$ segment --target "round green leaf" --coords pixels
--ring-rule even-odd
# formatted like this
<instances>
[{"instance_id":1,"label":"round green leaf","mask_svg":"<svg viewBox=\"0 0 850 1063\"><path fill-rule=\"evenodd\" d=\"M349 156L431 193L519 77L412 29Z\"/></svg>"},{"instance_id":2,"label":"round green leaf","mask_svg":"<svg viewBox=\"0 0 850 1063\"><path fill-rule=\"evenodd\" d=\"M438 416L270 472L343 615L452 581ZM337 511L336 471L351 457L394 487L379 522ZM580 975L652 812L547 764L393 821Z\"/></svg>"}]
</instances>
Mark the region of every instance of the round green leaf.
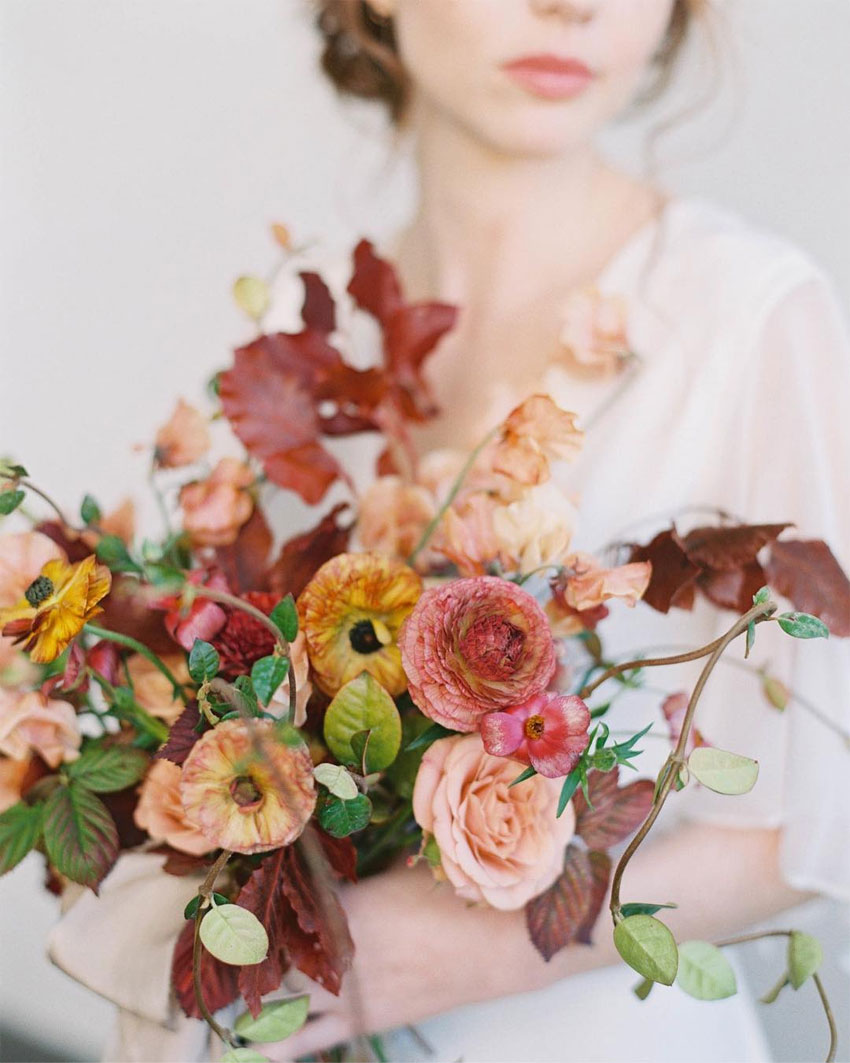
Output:
<instances>
[{"instance_id":1,"label":"round green leaf","mask_svg":"<svg viewBox=\"0 0 850 1063\"><path fill-rule=\"evenodd\" d=\"M343 801L335 797L330 797L326 801L320 802L318 814L320 824L325 831L335 837L345 837L366 827L370 820L372 812L372 803L366 795L361 794L352 800Z\"/></svg>"},{"instance_id":2,"label":"round green leaf","mask_svg":"<svg viewBox=\"0 0 850 1063\"><path fill-rule=\"evenodd\" d=\"M817 939L805 933L794 931L790 937L788 947L788 973L790 982L795 990L800 988L819 968L823 959L822 947Z\"/></svg>"},{"instance_id":3,"label":"round green leaf","mask_svg":"<svg viewBox=\"0 0 850 1063\"><path fill-rule=\"evenodd\" d=\"M294 642L297 636L299 628L297 609L292 594L288 595L277 603L270 613L270 619L278 628L289 643Z\"/></svg>"},{"instance_id":4,"label":"round green leaf","mask_svg":"<svg viewBox=\"0 0 850 1063\"><path fill-rule=\"evenodd\" d=\"M217 674L220 666L219 654L211 644L196 637L193 643L188 660L188 667L191 678L198 683L214 678Z\"/></svg>"},{"instance_id":5,"label":"round green leaf","mask_svg":"<svg viewBox=\"0 0 850 1063\"><path fill-rule=\"evenodd\" d=\"M738 990L734 971L721 950L715 946L705 941L687 941L678 946L679 964L676 984L689 995L699 1000L717 1000L733 996Z\"/></svg>"},{"instance_id":6,"label":"round green leaf","mask_svg":"<svg viewBox=\"0 0 850 1063\"><path fill-rule=\"evenodd\" d=\"M268 1057L250 1048L244 1047L239 1047L235 1048L231 1048L221 1057L222 1063L269 1063Z\"/></svg>"},{"instance_id":7,"label":"round green leaf","mask_svg":"<svg viewBox=\"0 0 850 1063\"><path fill-rule=\"evenodd\" d=\"M263 706L267 706L275 692L287 676L290 665L289 659L285 657L270 655L256 661L253 665L251 671L251 680L257 696Z\"/></svg>"},{"instance_id":8,"label":"round green leaf","mask_svg":"<svg viewBox=\"0 0 850 1063\"><path fill-rule=\"evenodd\" d=\"M7 515L14 511L25 498L25 491L20 489L12 489L0 492L0 515Z\"/></svg>"},{"instance_id":9,"label":"round green leaf","mask_svg":"<svg viewBox=\"0 0 850 1063\"><path fill-rule=\"evenodd\" d=\"M651 916L639 914L624 919L617 924L614 931L614 943L620 955L626 963L644 977L665 985L672 985L676 977L678 966L678 951L672 933L663 923Z\"/></svg>"},{"instance_id":10,"label":"round green leaf","mask_svg":"<svg viewBox=\"0 0 850 1063\"><path fill-rule=\"evenodd\" d=\"M234 298L240 309L250 317L255 320L263 316L269 305L270 299L269 288L263 280L255 276L246 275L238 278L234 284L233 289Z\"/></svg>"},{"instance_id":11,"label":"round green leaf","mask_svg":"<svg viewBox=\"0 0 850 1063\"><path fill-rule=\"evenodd\" d=\"M756 761L740 755L712 747L705 746L694 749L688 760L688 767L699 782L715 792L728 795L739 795L749 792L756 783L759 769Z\"/></svg>"},{"instance_id":12,"label":"round green leaf","mask_svg":"<svg viewBox=\"0 0 850 1063\"><path fill-rule=\"evenodd\" d=\"M84 524L87 525L101 521L102 513L100 507L94 498L87 493L82 500L80 512L81 518Z\"/></svg>"},{"instance_id":13,"label":"round green leaf","mask_svg":"<svg viewBox=\"0 0 850 1063\"><path fill-rule=\"evenodd\" d=\"M266 929L253 913L236 904L223 904L210 909L200 923L200 939L208 951L222 962L234 965L251 965L261 962L267 956L269 945Z\"/></svg>"},{"instance_id":14,"label":"round green leaf","mask_svg":"<svg viewBox=\"0 0 850 1063\"><path fill-rule=\"evenodd\" d=\"M826 624L818 618L806 613L792 612L782 614L777 617L779 625L784 632L793 637L802 639L819 638L829 638L829 630Z\"/></svg>"},{"instance_id":15,"label":"round green leaf","mask_svg":"<svg viewBox=\"0 0 850 1063\"><path fill-rule=\"evenodd\" d=\"M314 776L317 782L326 787L332 795L344 801L352 800L358 796L357 785L349 772L342 766L325 762L316 766L314 770Z\"/></svg>"},{"instance_id":16,"label":"round green leaf","mask_svg":"<svg viewBox=\"0 0 850 1063\"><path fill-rule=\"evenodd\" d=\"M302 1027L306 1021L309 1008L309 995L303 995L294 998L273 1002L264 1006L257 1018L253 1018L249 1012L242 1014L235 1022L234 1029L237 1034L251 1041L258 1042L276 1042L284 1040Z\"/></svg>"},{"instance_id":17,"label":"round green leaf","mask_svg":"<svg viewBox=\"0 0 850 1063\"><path fill-rule=\"evenodd\" d=\"M340 689L329 706L324 720L324 738L330 750L341 763L353 765L359 769L360 765L352 744L352 738L360 732L370 731L365 756L367 773L381 771L393 762L400 748L402 732L400 715L391 696L369 673L363 672Z\"/></svg>"}]
</instances>

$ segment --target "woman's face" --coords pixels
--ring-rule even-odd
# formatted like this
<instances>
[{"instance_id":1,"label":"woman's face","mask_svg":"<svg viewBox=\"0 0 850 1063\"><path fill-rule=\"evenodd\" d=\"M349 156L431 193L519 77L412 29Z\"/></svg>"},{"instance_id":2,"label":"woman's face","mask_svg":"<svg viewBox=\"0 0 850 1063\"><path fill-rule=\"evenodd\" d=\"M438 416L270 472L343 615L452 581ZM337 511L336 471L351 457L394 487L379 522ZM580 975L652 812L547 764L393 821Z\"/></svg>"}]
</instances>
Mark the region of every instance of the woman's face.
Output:
<instances>
[{"instance_id":1,"label":"woman's face","mask_svg":"<svg viewBox=\"0 0 850 1063\"><path fill-rule=\"evenodd\" d=\"M414 107L462 127L466 132L502 153L539 156L558 154L589 140L604 124L624 108L642 84L646 68L664 38L675 0L379 0L375 8L394 17L399 53L412 81Z\"/></svg>"}]
</instances>

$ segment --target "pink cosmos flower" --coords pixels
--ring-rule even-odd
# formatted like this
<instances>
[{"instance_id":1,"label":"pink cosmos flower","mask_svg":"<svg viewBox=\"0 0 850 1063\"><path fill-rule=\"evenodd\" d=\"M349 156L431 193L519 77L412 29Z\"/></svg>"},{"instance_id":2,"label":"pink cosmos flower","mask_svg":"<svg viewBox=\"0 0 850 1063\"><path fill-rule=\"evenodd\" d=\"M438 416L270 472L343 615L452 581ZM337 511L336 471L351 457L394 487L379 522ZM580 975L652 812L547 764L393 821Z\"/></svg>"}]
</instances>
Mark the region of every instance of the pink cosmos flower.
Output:
<instances>
[{"instance_id":1,"label":"pink cosmos flower","mask_svg":"<svg viewBox=\"0 0 850 1063\"><path fill-rule=\"evenodd\" d=\"M588 729L591 717L586 704L576 696L549 692L539 694L520 705L503 712L491 712L482 719L480 729L485 750L492 755L511 758L534 767L539 774L551 778L564 777L572 771L588 743Z\"/></svg>"},{"instance_id":2,"label":"pink cosmos flower","mask_svg":"<svg viewBox=\"0 0 850 1063\"><path fill-rule=\"evenodd\" d=\"M618 369L631 351L626 330L627 308L626 301L620 296L603 295L596 287L589 286L575 290L569 297L563 311L560 341L574 361L579 365L611 374Z\"/></svg>"},{"instance_id":3,"label":"pink cosmos flower","mask_svg":"<svg viewBox=\"0 0 850 1063\"><path fill-rule=\"evenodd\" d=\"M549 887L562 871L565 847L575 832L575 817L571 804L559 818L555 816L561 785L539 774L511 788L520 766L515 762L486 753L478 734L449 737L435 742L425 753L416 778L413 797L413 811L418 824L435 839L440 851L442 871L460 897L488 904L502 910L515 910Z\"/></svg>"},{"instance_id":4,"label":"pink cosmos flower","mask_svg":"<svg viewBox=\"0 0 850 1063\"><path fill-rule=\"evenodd\" d=\"M536 394L527 399L510 413L504 423L501 436L494 447L491 458L493 470L525 485L531 486L548 480L550 473L549 462L553 459L569 460L576 456L582 445L583 432L576 427L574 414L560 409L548 395Z\"/></svg>"},{"instance_id":5,"label":"pink cosmos flower","mask_svg":"<svg viewBox=\"0 0 850 1063\"><path fill-rule=\"evenodd\" d=\"M173 468L190 464L200 459L210 447L210 441L207 420L197 409L180 398L169 420L159 429L155 441L154 459L157 466Z\"/></svg>"},{"instance_id":6,"label":"pink cosmos flower","mask_svg":"<svg viewBox=\"0 0 850 1063\"><path fill-rule=\"evenodd\" d=\"M246 488L254 481L254 474L248 465L232 457L225 457L220 460L206 480L188 483L181 489L179 497L183 513L183 527L196 545L217 547L233 544L241 527L250 517L254 507L254 500Z\"/></svg>"},{"instance_id":7,"label":"pink cosmos flower","mask_svg":"<svg viewBox=\"0 0 850 1063\"><path fill-rule=\"evenodd\" d=\"M423 713L433 720L456 731L476 731L481 717L491 711L512 707L545 690L556 666L554 646L545 615L535 599L516 584L494 577L487 576L453 581L425 592L400 630L398 643L411 697Z\"/></svg>"}]
</instances>

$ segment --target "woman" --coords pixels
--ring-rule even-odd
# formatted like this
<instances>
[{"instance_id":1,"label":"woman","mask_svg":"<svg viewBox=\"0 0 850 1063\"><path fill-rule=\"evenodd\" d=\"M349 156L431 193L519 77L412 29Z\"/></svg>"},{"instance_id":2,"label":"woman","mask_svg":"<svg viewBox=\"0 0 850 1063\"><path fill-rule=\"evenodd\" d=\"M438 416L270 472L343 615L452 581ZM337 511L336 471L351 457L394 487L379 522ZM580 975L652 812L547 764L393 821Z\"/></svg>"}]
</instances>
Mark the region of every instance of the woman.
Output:
<instances>
[{"instance_id":1,"label":"woman","mask_svg":"<svg viewBox=\"0 0 850 1063\"><path fill-rule=\"evenodd\" d=\"M592 145L597 133L673 63L690 24L706 15L707 0L321 0L319 22L326 43L324 67L341 90L382 99L414 141L422 189L418 212L391 252L411 298L439 298L462 306L461 321L429 363L442 415L419 434L421 447L471 445L525 394L547 390L588 428L585 452L563 485L582 495L580 547L598 548L638 518L701 503L721 507L748 520L795 520L801 535L823 536L841 552L850 544L850 513L846 485L850 437L832 396L850 393L850 348L830 285L802 253L702 200L676 199L607 165ZM310 987L312 1022L288 1042L258 1048L271 1059L293 1059L363 1032L417 1024L439 1059L767 1059L752 1006L741 996L707 1008L673 989L639 1004L628 991L636 977L618 962L604 918L592 946L569 946L546 965L529 944L522 913L469 908L420 869L398 868L352 887L345 898L357 951L353 978L359 1007ZM747 798L720 799L688 789L664 818L667 832L641 849L627 872L630 899L678 902L668 921L677 938L719 939L818 893L850 894L847 837L846 755L827 730L794 709L769 716L750 679L731 669L715 673L700 725L716 745L755 756L763 766L759 785ZM589 286L625 300L629 341L639 358L596 370L579 363L569 337L576 292ZM771 631L760 637L777 671L847 727L850 675L844 647L805 647L801 658ZM640 610L609 625L606 646L612 654L659 641L705 643L728 624L714 609L699 609L671 620ZM110 1058L188 1058L199 1049L194 1027L169 1049L151 1025L125 1014L123 1039ZM650 720L647 702L634 701L619 710L630 722ZM412 1046L397 1035L388 1042L390 1058L405 1058Z\"/></svg>"}]
</instances>

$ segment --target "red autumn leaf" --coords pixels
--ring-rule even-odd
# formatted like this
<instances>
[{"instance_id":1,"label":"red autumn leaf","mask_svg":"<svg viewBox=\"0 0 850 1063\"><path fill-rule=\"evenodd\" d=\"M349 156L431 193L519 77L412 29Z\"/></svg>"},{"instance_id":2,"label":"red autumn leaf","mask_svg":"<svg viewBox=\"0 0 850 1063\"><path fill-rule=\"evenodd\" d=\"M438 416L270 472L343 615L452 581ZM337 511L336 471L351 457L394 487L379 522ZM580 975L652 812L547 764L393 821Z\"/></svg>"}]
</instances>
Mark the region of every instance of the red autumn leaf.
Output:
<instances>
[{"instance_id":1,"label":"red autumn leaf","mask_svg":"<svg viewBox=\"0 0 850 1063\"><path fill-rule=\"evenodd\" d=\"M354 269L347 290L358 305L377 319L380 323L385 324L396 310L403 305L402 289L395 270L388 262L375 254L374 248L370 241L363 239L356 245L353 255Z\"/></svg>"},{"instance_id":2,"label":"red autumn leaf","mask_svg":"<svg viewBox=\"0 0 850 1063\"><path fill-rule=\"evenodd\" d=\"M378 477L393 475L398 475L400 471L389 448L385 448L380 454L376 460L375 472Z\"/></svg>"},{"instance_id":3,"label":"red autumn leaf","mask_svg":"<svg viewBox=\"0 0 850 1063\"><path fill-rule=\"evenodd\" d=\"M272 535L264 515L259 508L255 507L250 518L240 529L236 539L231 545L215 548L215 563L221 569L233 591L240 594L247 591L260 591L266 588L268 560L272 545Z\"/></svg>"},{"instance_id":4,"label":"red autumn leaf","mask_svg":"<svg viewBox=\"0 0 850 1063\"><path fill-rule=\"evenodd\" d=\"M645 819L651 807L654 788L653 782L649 779L637 780L624 787L618 785L618 768L609 773L592 772L589 778L589 793L592 810L588 805L580 791L576 793L573 802L576 815L576 832L590 849L606 850L626 839Z\"/></svg>"},{"instance_id":5,"label":"red autumn leaf","mask_svg":"<svg viewBox=\"0 0 850 1063\"><path fill-rule=\"evenodd\" d=\"M571 844L566 851L564 870L552 886L526 904L525 911L527 928L532 942L547 963L559 951L573 941L586 923L594 898L595 889L594 878L587 852Z\"/></svg>"},{"instance_id":6,"label":"red autumn leaf","mask_svg":"<svg viewBox=\"0 0 850 1063\"><path fill-rule=\"evenodd\" d=\"M720 607L744 613L752 604L753 595L768 582L765 573L758 561L753 561L738 568L722 570L710 569L704 571L698 579L698 586L710 601Z\"/></svg>"},{"instance_id":7,"label":"red autumn leaf","mask_svg":"<svg viewBox=\"0 0 850 1063\"><path fill-rule=\"evenodd\" d=\"M205 1004L212 1013L233 1002L239 995L238 979L239 967L224 964L214 957L201 945L200 971ZM201 1018L195 995L192 966L194 931L194 920L188 920L177 939L172 961L172 982L177 1000L186 1015L192 1018Z\"/></svg>"},{"instance_id":8,"label":"red autumn leaf","mask_svg":"<svg viewBox=\"0 0 850 1063\"><path fill-rule=\"evenodd\" d=\"M820 540L790 540L776 543L772 546L766 569L768 582L780 594L789 599L797 610L816 615L825 622L833 635L850 638L850 581L826 543Z\"/></svg>"},{"instance_id":9,"label":"red autumn leaf","mask_svg":"<svg viewBox=\"0 0 850 1063\"><path fill-rule=\"evenodd\" d=\"M321 410L320 425L323 433L330 436L347 435L381 428L382 417L379 409L390 393L390 381L386 372L378 368L360 370L342 363L327 372L316 385L315 396Z\"/></svg>"},{"instance_id":10,"label":"red autumn leaf","mask_svg":"<svg viewBox=\"0 0 850 1063\"><path fill-rule=\"evenodd\" d=\"M208 855L194 855L173 848L167 844L163 843L149 850L152 853L164 855L166 858L161 869L166 873L176 877L181 877L197 874L209 869L214 858Z\"/></svg>"},{"instance_id":11,"label":"red autumn leaf","mask_svg":"<svg viewBox=\"0 0 850 1063\"><path fill-rule=\"evenodd\" d=\"M649 561L652 566L651 580L641 600L656 610L666 614L673 605L683 608L691 608L693 604L693 584L701 568L691 561L674 527L656 535L648 545L633 547L628 561Z\"/></svg>"},{"instance_id":12,"label":"red autumn leaf","mask_svg":"<svg viewBox=\"0 0 850 1063\"><path fill-rule=\"evenodd\" d=\"M239 989L254 1018L258 1015L262 1007L261 997L277 989L289 965L283 947L285 937L284 920L294 920L294 914L280 895L280 882L284 871L285 849L280 849L271 854L252 874L239 894L238 904L255 914L266 929L269 939L269 949L266 958L259 963L242 967L239 973Z\"/></svg>"},{"instance_id":13,"label":"red autumn leaf","mask_svg":"<svg viewBox=\"0 0 850 1063\"><path fill-rule=\"evenodd\" d=\"M195 701L191 701L182 711L170 728L168 738L165 743L156 753L154 759L164 759L179 765L183 764L200 735L195 729L199 723L200 717L198 706Z\"/></svg>"},{"instance_id":14,"label":"red autumn leaf","mask_svg":"<svg viewBox=\"0 0 850 1063\"><path fill-rule=\"evenodd\" d=\"M575 936L574 940L583 944L592 944L592 932L597 922L604 901L606 896L611 873L612 862L607 853L596 851L590 851L588 857L592 881L592 888L589 908L584 921Z\"/></svg>"},{"instance_id":15,"label":"red autumn leaf","mask_svg":"<svg viewBox=\"0 0 850 1063\"><path fill-rule=\"evenodd\" d=\"M331 869L340 877L353 883L357 881L357 851L351 837L335 838L317 827L316 834L321 844Z\"/></svg>"},{"instance_id":16,"label":"red autumn leaf","mask_svg":"<svg viewBox=\"0 0 850 1063\"><path fill-rule=\"evenodd\" d=\"M776 524L720 526L705 526L691 530L683 539L683 546L690 560L701 567L724 571L733 570L755 561L758 552L766 545L773 542L791 523Z\"/></svg>"},{"instance_id":17,"label":"red autumn leaf","mask_svg":"<svg viewBox=\"0 0 850 1063\"><path fill-rule=\"evenodd\" d=\"M339 503L314 527L306 532L294 537L284 544L278 557L269 570L269 582L274 593L282 597L289 593L298 596L322 564L347 549L353 524L343 525L339 523L339 516L349 507L344 503Z\"/></svg>"},{"instance_id":18,"label":"red autumn leaf","mask_svg":"<svg viewBox=\"0 0 850 1063\"><path fill-rule=\"evenodd\" d=\"M332 333L336 328L335 304L328 287L320 276L314 272L304 271L299 274L305 289L304 301L301 312L302 320L306 329L313 329L326 335Z\"/></svg>"}]
</instances>

